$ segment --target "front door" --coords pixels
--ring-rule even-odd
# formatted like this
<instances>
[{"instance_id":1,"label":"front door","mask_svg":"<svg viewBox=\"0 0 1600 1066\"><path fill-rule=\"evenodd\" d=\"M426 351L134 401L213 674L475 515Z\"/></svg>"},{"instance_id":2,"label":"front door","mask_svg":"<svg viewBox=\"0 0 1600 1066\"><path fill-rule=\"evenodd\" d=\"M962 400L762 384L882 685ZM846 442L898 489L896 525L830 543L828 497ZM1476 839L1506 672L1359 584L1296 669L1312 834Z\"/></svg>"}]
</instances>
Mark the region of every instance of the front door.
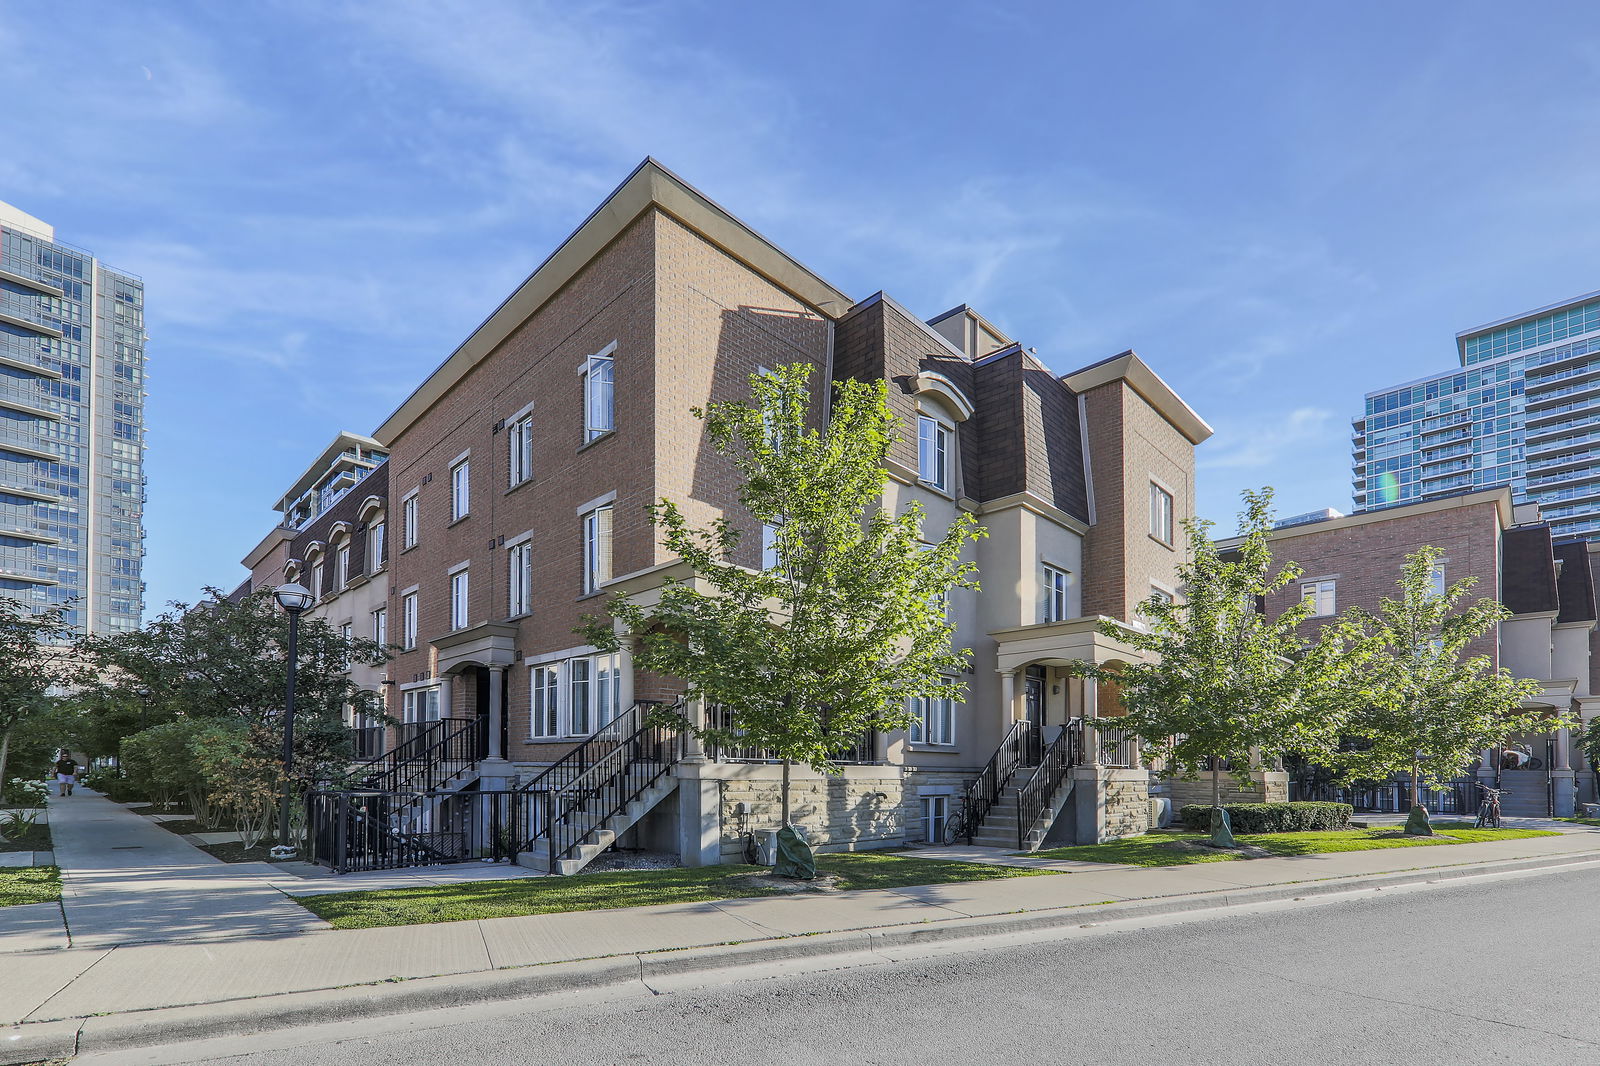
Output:
<instances>
[{"instance_id":1,"label":"front door","mask_svg":"<svg viewBox=\"0 0 1600 1066\"><path fill-rule=\"evenodd\" d=\"M1043 666L1029 666L1026 671L1024 690L1026 720L1032 726L1027 761L1028 765L1037 765L1042 751L1041 743L1044 720L1044 699L1046 676Z\"/></svg>"}]
</instances>

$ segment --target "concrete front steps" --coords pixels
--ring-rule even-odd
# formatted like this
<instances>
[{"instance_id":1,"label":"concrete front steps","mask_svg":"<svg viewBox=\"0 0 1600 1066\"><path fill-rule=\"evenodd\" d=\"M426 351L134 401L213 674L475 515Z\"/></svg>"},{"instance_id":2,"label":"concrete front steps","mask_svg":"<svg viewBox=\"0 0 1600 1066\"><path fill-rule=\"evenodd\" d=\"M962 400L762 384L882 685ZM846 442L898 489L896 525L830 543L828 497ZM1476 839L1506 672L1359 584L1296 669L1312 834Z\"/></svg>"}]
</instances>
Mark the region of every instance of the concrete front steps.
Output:
<instances>
[{"instance_id":1,"label":"concrete front steps","mask_svg":"<svg viewBox=\"0 0 1600 1066\"><path fill-rule=\"evenodd\" d=\"M540 872L568 876L579 872L614 843L621 834L636 824L677 788L677 778L669 776L647 789L628 804L622 812L606 820L589 843L579 845L574 856L557 860L552 871L550 861L550 842L545 837L534 841L530 850L517 854L517 864ZM575 810L570 817L583 830L591 829L598 814Z\"/></svg>"},{"instance_id":2,"label":"concrete front steps","mask_svg":"<svg viewBox=\"0 0 1600 1066\"><path fill-rule=\"evenodd\" d=\"M1023 836L1019 848L1017 790L1009 788L1004 791L1001 798L989 812L972 841L973 845L1028 852L1037 851L1051 834L1051 830L1071 796L1075 784L1069 775L1059 785L1051 807ZM1071 842L1069 833L1065 842Z\"/></svg>"}]
</instances>

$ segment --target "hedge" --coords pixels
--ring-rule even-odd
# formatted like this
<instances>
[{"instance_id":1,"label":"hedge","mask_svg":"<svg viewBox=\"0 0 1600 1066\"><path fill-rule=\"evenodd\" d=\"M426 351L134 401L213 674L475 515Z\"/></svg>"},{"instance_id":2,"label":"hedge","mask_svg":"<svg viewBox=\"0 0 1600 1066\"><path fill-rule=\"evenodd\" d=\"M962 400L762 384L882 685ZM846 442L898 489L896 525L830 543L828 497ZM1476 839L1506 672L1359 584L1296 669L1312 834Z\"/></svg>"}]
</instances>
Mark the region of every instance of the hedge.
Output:
<instances>
[{"instance_id":1,"label":"hedge","mask_svg":"<svg viewBox=\"0 0 1600 1066\"><path fill-rule=\"evenodd\" d=\"M1233 832L1246 834L1315 831L1349 829L1353 807L1340 802L1299 802L1233 804L1225 805ZM1209 831L1211 804L1189 804L1181 807L1180 818L1186 828L1193 831Z\"/></svg>"}]
</instances>

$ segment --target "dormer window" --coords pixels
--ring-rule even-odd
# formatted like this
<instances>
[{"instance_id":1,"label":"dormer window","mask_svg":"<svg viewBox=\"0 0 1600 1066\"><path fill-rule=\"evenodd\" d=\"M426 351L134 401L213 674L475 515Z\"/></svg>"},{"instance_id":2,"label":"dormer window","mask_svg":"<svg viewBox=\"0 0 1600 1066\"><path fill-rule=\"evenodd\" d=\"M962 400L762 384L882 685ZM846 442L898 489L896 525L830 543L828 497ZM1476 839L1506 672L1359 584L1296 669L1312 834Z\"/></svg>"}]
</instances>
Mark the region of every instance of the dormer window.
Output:
<instances>
[{"instance_id":1,"label":"dormer window","mask_svg":"<svg viewBox=\"0 0 1600 1066\"><path fill-rule=\"evenodd\" d=\"M918 419L919 477L922 482L942 492L951 493L951 461L953 449L953 429L938 419L922 414Z\"/></svg>"}]
</instances>

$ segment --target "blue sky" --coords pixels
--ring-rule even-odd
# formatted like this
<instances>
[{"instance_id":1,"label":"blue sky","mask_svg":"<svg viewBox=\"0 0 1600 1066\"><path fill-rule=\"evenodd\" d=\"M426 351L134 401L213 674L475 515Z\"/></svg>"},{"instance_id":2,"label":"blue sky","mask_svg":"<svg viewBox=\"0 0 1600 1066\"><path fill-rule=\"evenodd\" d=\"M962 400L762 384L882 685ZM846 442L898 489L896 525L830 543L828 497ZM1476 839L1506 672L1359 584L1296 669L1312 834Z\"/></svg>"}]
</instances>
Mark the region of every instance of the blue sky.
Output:
<instances>
[{"instance_id":1,"label":"blue sky","mask_svg":"<svg viewBox=\"0 0 1600 1066\"><path fill-rule=\"evenodd\" d=\"M1600 9L1592 5L1452 3L835 4L431 2L0 3L0 197L56 224L59 236L146 278L150 336L148 604L242 578L238 560L272 524L271 504L338 428L369 432L645 154L654 155L854 297L884 289L925 317L967 301L1064 372L1131 346L1218 429L1199 453L1201 512L1231 527L1241 487L1275 485L1281 513L1350 505L1349 424L1366 391L1452 365L1456 330L1600 287Z\"/></svg>"}]
</instances>

